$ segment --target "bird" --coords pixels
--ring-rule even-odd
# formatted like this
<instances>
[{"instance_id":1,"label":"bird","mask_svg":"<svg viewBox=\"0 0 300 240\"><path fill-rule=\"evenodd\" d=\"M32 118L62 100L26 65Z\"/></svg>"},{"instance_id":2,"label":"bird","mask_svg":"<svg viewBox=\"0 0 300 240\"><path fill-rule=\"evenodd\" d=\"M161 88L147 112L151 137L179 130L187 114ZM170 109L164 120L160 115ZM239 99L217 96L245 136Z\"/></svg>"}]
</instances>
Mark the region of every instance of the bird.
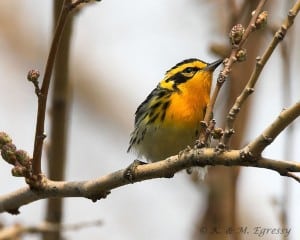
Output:
<instances>
[{"instance_id":1,"label":"bird","mask_svg":"<svg viewBox=\"0 0 300 240\"><path fill-rule=\"evenodd\" d=\"M222 59L209 63L203 61L196 58L190 58L180 62L166 72L164 77L145 99L138 107L135 113L134 129L130 136L129 146L127 152L135 152L139 158L144 158L148 162L155 162L160 161L177 154L188 146L192 146L200 135L200 123L204 118L206 109L210 99L210 94L214 70L224 61Z\"/></svg>"}]
</instances>

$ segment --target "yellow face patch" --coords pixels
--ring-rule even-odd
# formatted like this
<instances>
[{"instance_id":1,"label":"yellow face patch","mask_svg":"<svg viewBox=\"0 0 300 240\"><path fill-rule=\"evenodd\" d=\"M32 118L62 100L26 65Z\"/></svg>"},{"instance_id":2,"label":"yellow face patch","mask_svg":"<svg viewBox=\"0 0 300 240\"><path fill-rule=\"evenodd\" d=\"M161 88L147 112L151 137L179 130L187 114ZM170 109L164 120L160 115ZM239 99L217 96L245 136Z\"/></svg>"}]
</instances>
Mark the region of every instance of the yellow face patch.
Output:
<instances>
[{"instance_id":1,"label":"yellow face patch","mask_svg":"<svg viewBox=\"0 0 300 240\"><path fill-rule=\"evenodd\" d=\"M165 76L163 80L161 81L159 85L163 88L167 88L171 90L177 90L177 85L178 85L187 81L193 77L196 73L203 70L208 64L204 62L197 59L190 59L182 62L178 64L174 67L167 71Z\"/></svg>"}]
</instances>

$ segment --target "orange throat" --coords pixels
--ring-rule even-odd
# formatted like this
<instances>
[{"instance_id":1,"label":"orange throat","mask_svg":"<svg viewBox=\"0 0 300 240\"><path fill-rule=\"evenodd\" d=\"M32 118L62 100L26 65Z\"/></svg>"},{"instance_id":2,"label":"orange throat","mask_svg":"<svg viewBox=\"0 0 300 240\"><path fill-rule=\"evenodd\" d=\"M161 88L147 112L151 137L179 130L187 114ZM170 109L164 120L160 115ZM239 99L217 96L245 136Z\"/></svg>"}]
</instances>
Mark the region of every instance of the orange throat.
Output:
<instances>
[{"instance_id":1,"label":"orange throat","mask_svg":"<svg viewBox=\"0 0 300 240\"><path fill-rule=\"evenodd\" d=\"M171 99L171 103L168 109L165 120L167 125L173 122L175 122L178 126L183 125L184 127L188 127L185 125L192 125L194 126L203 120L205 112L206 107L209 102L210 98L210 93L212 77L212 73L208 72L209 73L200 72L198 77L196 77L188 82L182 86L178 85L179 91L176 93L174 93Z\"/></svg>"}]
</instances>

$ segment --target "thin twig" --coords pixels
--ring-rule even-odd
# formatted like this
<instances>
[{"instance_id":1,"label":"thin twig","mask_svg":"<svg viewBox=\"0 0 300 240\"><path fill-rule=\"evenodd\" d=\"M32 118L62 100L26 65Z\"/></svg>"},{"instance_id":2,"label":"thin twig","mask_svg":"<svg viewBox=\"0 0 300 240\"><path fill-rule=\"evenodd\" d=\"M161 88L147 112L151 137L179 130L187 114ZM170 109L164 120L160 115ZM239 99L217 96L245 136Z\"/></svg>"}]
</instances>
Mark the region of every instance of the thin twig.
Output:
<instances>
[{"instance_id":1,"label":"thin twig","mask_svg":"<svg viewBox=\"0 0 300 240\"><path fill-rule=\"evenodd\" d=\"M299 176L295 174L290 172L287 172L281 175L286 176L292 178L298 182L299 184L300 182L300 176Z\"/></svg>"},{"instance_id":2,"label":"thin twig","mask_svg":"<svg viewBox=\"0 0 300 240\"><path fill-rule=\"evenodd\" d=\"M36 127L34 147L33 156L33 175L37 175L41 174L41 158L42 154L43 142L45 138L44 129L45 122L46 106L50 81L54 64L57 51L62 34L67 17L70 11L69 8L66 7L69 1L65 0L61 13L59 17L58 24L56 28L50 50L45 69L44 77L43 79L39 97L38 98L38 109Z\"/></svg>"},{"instance_id":3,"label":"thin twig","mask_svg":"<svg viewBox=\"0 0 300 240\"><path fill-rule=\"evenodd\" d=\"M277 31L274 36L271 42L265 51L262 57L258 57L257 60L254 71L252 73L248 82L242 92L237 98L232 108L231 108L227 117L227 122L224 133L225 132L224 136L222 140L223 145L228 146L229 141L232 135L229 133L233 130L234 123L239 111L243 104L250 94L254 91L254 87L263 68L273 52L279 43L284 37L288 29L292 26L293 22L299 11L300 7L300 1L298 0L294 5L290 11L287 17L281 26Z\"/></svg>"},{"instance_id":4,"label":"thin twig","mask_svg":"<svg viewBox=\"0 0 300 240\"><path fill-rule=\"evenodd\" d=\"M72 22L74 18L71 17L67 19L55 62L52 84L52 94L50 106L51 110L50 125L51 126L50 133L50 138L48 141L46 155L47 153L47 177L52 180L64 180L65 173L67 146L67 136L69 121L70 82L69 75L69 66L70 44L72 37ZM64 203L62 198L51 198L47 200L46 206L45 220L54 224L61 224L63 217L63 205ZM64 2L56 1L53 5L53 26L57 25L58 18ZM61 239L61 232L57 231L55 232L44 232L42 238L44 240L52 240Z\"/></svg>"},{"instance_id":5,"label":"thin twig","mask_svg":"<svg viewBox=\"0 0 300 240\"><path fill-rule=\"evenodd\" d=\"M209 103L206 110L206 113L204 118L204 122L208 123L211 119L215 103L221 89L221 88L228 77L230 72L231 72L231 68L234 62L236 62L236 55L237 53L245 43L247 40L250 34L255 28L255 23L257 18L261 12L264 5L267 0L261 0L258 5L252 16L252 17L242 37L242 38L238 44L233 46L230 56L225 62L225 64L224 68L220 73L215 87ZM206 135L205 135L203 130L201 135L200 133L200 141L201 145L206 145L207 139Z\"/></svg>"},{"instance_id":6,"label":"thin twig","mask_svg":"<svg viewBox=\"0 0 300 240\"><path fill-rule=\"evenodd\" d=\"M90 2L86 0L79 0L72 2L72 0L64 0L63 6L60 14L52 42L46 65L45 70L44 76L42 84L38 98L38 109L36 127L34 144L33 159L33 164L32 168L33 174L37 176L41 174L41 160L43 144L44 140L46 136L44 132L45 121L46 107L47 101L50 82L53 68L56 56L60 41L67 18L70 12L80 4Z\"/></svg>"}]
</instances>

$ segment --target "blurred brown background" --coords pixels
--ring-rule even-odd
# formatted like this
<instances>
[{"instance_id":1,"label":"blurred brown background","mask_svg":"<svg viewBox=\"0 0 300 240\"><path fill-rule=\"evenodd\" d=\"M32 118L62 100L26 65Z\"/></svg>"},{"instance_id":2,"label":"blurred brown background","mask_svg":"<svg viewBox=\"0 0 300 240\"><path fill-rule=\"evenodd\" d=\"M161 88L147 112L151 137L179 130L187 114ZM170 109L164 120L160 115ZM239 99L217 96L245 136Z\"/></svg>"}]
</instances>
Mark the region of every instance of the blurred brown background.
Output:
<instances>
[{"instance_id":1,"label":"blurred brown background","mask_svg":"<svg viewBox=\"0 0 300 240\"><path fill-rule=\"evenodd\" d=\"M49 171L46 156L56 153L50 150L61 137L51 138L51 127L56 105L51 105L51 100L66 98L66 119L61 121L66 123L65 179L70 180L80 180L94 178L129 165L135 156L126 153L130 133L133 127L134 112L137 106L156 85L168 68L185 58L197 57L209 62L219 58L219 54L230 49L227 37L230 27L237 23L247 24L251 12L259 1L208 1L198 0L128 1L116 0L103 2L84 7L75 13L65 34L71 40L60 50L63 60L69 44L70 50L62 64L68 60L69 64L57 70L57 78L68 79L67 91L50 98L47 125L47 150L44 155L43 169ZM297 202L300 196L299 184L290 179L286 179L268 170L218 167L211 169L205 182L194 181L184 173L179 173L172 179L158 179L128 186L116 190L106 199L96 203L83 199L66 199L61 216L65 224L102 219L102 226L62 233L69 239L207 239L299 239L300 210ZM32 68L39 69L43 73L53 30L53 2L61 1L15 0L1 0L0 5L0 90L0 130L10 134L17 146L32 152L36 113L36 98L33 87L26 80L27 71ZM232 145L236 148L242 146L262 131L278 114L285 107L298 100L300 86L297 68L299 64L299 19L296 18L295 26L271 58L261 76L254 93L240 115ZM235 66L230 81L226 82L215 108L217 124L222 127L224 123L224 116L243 86L253 68L255 57L261 54L272 37L272 31L279 26L294 1L277 1L265 5L269 15L268 28L252 34L247 44L248 56L247 62ZM275 159L298 160L300 154L297 142L300 136L300 125L298 120L265 151L264 155ZM21 207L21 214L17 216L1 215L0 222L6 227L16 223L36 225L46 218L46 200ZM1 161L0 172L0 195L24 186L24 180L10 177L10 166ZM268 234L262 238L254 234L255 227L280 229L287 226L292 229L289 238ZM225 234L229 226L235 230L247 227L251 234Z\"/></svg>"}]
</instances>

